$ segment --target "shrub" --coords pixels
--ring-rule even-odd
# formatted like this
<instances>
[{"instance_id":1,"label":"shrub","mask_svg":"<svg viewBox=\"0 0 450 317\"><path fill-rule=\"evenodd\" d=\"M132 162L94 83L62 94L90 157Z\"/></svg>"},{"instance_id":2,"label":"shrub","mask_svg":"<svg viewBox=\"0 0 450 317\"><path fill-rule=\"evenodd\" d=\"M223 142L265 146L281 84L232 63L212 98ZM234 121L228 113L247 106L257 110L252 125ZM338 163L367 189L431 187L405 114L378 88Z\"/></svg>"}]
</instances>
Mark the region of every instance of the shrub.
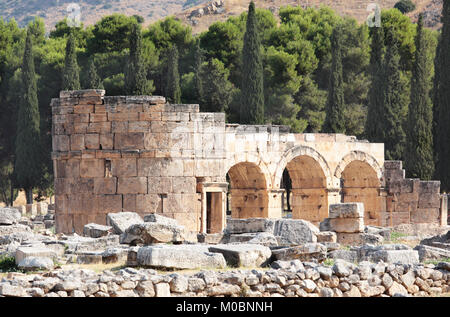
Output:
<instances>
[{"instance_id":1,"label":"shrub","mask_svg":"<svg viewBox=\"0 0 450 317\"><path fill-rule=\"evenodd\" d=\"M398 9L400 11L404 14L412 11L415 10L416 7L414 3L410 0L401 0L394 5L394 8Z\"/></svg>"}]
</instances>

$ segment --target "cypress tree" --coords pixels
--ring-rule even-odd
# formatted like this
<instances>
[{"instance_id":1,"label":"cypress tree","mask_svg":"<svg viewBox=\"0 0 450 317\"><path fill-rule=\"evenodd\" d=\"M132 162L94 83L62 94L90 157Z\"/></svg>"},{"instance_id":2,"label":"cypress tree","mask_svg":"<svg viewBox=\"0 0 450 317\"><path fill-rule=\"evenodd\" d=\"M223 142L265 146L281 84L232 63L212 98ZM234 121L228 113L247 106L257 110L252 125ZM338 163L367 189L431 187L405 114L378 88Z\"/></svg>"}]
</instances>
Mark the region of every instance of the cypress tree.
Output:
<instances>
[{"instance_id":1,"label":"cypress tree","mask_svg":"<svg viewBox=\"0 0 450 317\"><path fill-rule=\"evenodd\" d=\"M409 177L418 178L428 180L432 178L434 170L433 153L432 120L432 106L430 94L431 86L431 66L427 57L427 49L429 45L425 36L423 28L423 16L421 13L419 17L415 42L416 47L415 60L412 71L411 90L411 100L408 113L408 121L405 154L405 166Z\"/></svg>"},{"instance_id":2,"label":"cypress tree","mask_svg":"<svg viewBox=\"0 0 450 317\"><path fill-rule=\"evenodd\" d=\"M181 101L180 74L179 76L178 62L179 58L178 51L176 45L172 45L169 49L167 78L166 92L166 96L169 102L175 104L179 104Z\"/></svg>"},{"instance_id":3,"label":"cypress tree","mask_svg":"<svg viewBox=\"0 0 450 317\"><path fill-rule=\"evenodd\" d=\"M385 155L387 160L402 160L403 158L405 141L405 134L403 128L402 116L401 116L403 109L403 100L402 95L404 87L401 81L400 58L398 50L398 45L394 39L392 32L388 32L388 43L389 43L384 61L383 69L384 83L382 91L383 105L382 110L383 116L382 120L383 124L382 133L382 140L385 144Z\"/></svg>"},{"instance_id":4,"label":"cypress tree","mask_svg":"<svg viewBox=\"0 0 450 317\"><path fill-rule=\"evenodd\" d=\"M435 66L436 71L434 85L434 104L435 138L436 174L436 177L441 180L441 189L448 191L450 187L450 123L450 53L450 1L443 1L442 21L443 25L438 46L438 50L436 55Z\"/></svg>"},{"instance_id":5,"label":"cypress tree","mask_svg":"<svg viewBox=\"0 0 450 317\"><path fill-rule=\"evenodd\" d=\"M89 63L88 80L88 89L104 89L104 87L102 81L98 75L97 72L94 61L92 58Z\"/></svg>"},{"instance_id":6,"label":"cypress tree","mask_svg":"<svg viewBox=\"0 0 450 317\"><path fill-rule=\"evenodd\" d=\"M201 72L201 68L203 63L204 57L203 52L200 46L200 40L198 40L196 44L194 55L195 62L194 67L194 72L195 92L196 96L195 97L197 101L200 101L201 97L202 95L203 97L203 88Z\"/></svg>"},{"instance_id":7,"label":"cypress tree","mask_svg":"<svg viewBox=\"0 0 450 317\"><path fill-rule=\"evenodd\" d=\"M26 193L27 204L31 204L33 200L32 195L32 189L40 182L41 166L40 127L40 116L38 104L37 89L37 83L33 55L32 33L28 28L22 67L22 89L18 112L16 137L15 144L15 168L14 170L17 186L24 189Z\"/></svg>"},{"instance_id":8,"label":"cypress tree","mask_svg":"<svg viewBox=\"0 0 450 317\"><path fill-rule=\"evenodd\" d=\"M66 46L65 64L63 72L62 90L77 90L81 89L80 81L79 76L79 69L77 61L76 46L76 42L75 37L72 30L68 38Z\"/></svg>"},{"instance_id":9,"label":"cypress tree","mask_svg":"<svg viewBox=\"0 0 450 317\"><path fill-rule=\"evenodd\" d=\"M127 94L132 95L143 95L150 94L150 92L147 78L146 77L146 71L142 56L142 42L141 27L137 24L133 24L130 40L130 49L128 61L127 66L125 73L125 82Z\"/></svg>"},{"instance_id":10,"label":"cypress tree","mask_svg":"<svg viewBox=\"0 0 450 317\"><path fill-rule=\"evenodd\" d=\"M342 57L342 27L338 26L333 31L331 39L332 57L332 63L330 75L329 87L327 104L326 115L324 126L324 132L331 133L345 133L345 122L344 113L345 109L344 94L343 80Z\"/></svg>"},{"instance_id":11,"label":"cypress tree","mask_svg":"<svg viewBox=\"0 0 450 317\"><path fill-rule=\"evenodd\" d=\"M382 108L383 101L382 98L382 89L384 80L382 72L384 42L383 31L382 27L370 27L371 37L371 58L369 71L371 79L371 86L368 95L368 112L365 127L365 135L368 140L372 142L382 142L382 122L381 118L383 117Z\"/></svg>"},{"instance_id":12,"label":"cypress tree","mask_svg":"<svg viewBox=\"0 0 450 317\"><path fill-rule=\"evenodd\" d=\"M263 66L261 52L261 44L258 31L258 27L255 12L255 6L252 0L249 6L245 36L244 34L243 53L242 82L241 93L240 124L264 124L264 105Z\"/></svg>"}]
</instances>

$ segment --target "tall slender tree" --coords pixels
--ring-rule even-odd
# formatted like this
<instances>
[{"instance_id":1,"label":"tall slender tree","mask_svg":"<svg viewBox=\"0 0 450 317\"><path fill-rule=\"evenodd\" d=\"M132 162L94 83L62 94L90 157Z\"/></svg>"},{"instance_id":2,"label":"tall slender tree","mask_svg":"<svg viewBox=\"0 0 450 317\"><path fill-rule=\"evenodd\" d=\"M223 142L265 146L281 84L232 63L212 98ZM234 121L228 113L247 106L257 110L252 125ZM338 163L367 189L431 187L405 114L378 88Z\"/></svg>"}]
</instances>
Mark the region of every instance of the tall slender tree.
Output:
<instances>
[{"instance_id":1,"label":"tall slender tree","mask_svg":"<svg viewBox=\"0 0 450 317\"><path fill-rule=\"evenodd\" d=\"M104 89L104 87L101 79L98 75L97 70L95 66L95 63L93 59L92 58L89 62L88 81L88 89Z\"/></svg>"},{"instance_id":2,"label":"tall slender tree","mask_svg":"<svg viewBox=\"0 0 450 317\"><path fill-rule=\"evenodd\" d=\"M15 146L15 167L14 172L16 177L17 186L25 190L27 203L31 204L33 201L32 191L33 187L37 186L40 180L42 163L40 140L40 116L38 104L37 89L37 84L33 54L32 33L28 28L22 67L22 90L19 105Z\"/></svg>"},{"instance_id":3,"label":"tall slender tree","mask_svg":"<svg viewBox=\"0 0 450 317\"><path fill-rule=\"evenodd\" d=\"M338 25L333 31L331 39L332 57L332 63L330 75L328 98L327 102L325 123L324 124L324 131L330 133L345 133L345 119L344 115L345 109L343 79L342 56L342 27Z\"/></svg>"},{"instance_id":4,"label":"tall slender tree","mask_svg":"<svg viewBox=\"0 0 450 317\"><path fill-rule=\"evenodd\" d=\"M176 104L181 103L181 97L180 78L178 66L179 58L178 50L175 44L169 48L167 74L166 92L166 96L169 102Z\"/></svg>"},{"instance_id":5,"label":"tall slender tree","mask_svg":"<svg viewBox=\"0 0 450 317\"><path fill-rule=\"evenodd\" d=\"M71 29L67 42L66 47L65 64L63 72L62 90L77 90L81 89L80 81L79 76L79 69L77 60L76 47L76 39L74 34Z\"/></svg>"},{"instance_id":6,"label":"tall slender tree","mask_svg":"<svg viewBox=\"0 0 450 317\"><path fill-rule=\"evenodd\" d=\"M383 116L382 120L383 124L383 129L382 140L385 144L385 155L387 160L402 160L403 158L405 143L405 133L403 127L403 120L402 116L404 104L404 99L401 94L404 93L404 86L401 81L400 58L398 50L398 44L395 40L391 31L388 34L388 45L383 67L383 73L385 78L382 92L383 102L383 106L382 110Z\"/></svg>"},{"instance_id":7,"label":"tall slender tree","mask_svg":"<svg viewBox=\"0 0 450 317\"><path fill-rule=\"evenodd\" d=\"M240 123L245 124L264 124L264 91L263 68L260 37L258 30L257 20L255 12L255 6L253 0L249 6L247 19L246 30L244 37L243 50L242 54L243 58L242 74L241 97L240 119Z\"/></svg>"},{"instance_id":8,"label":"tall slender tree","mask_svg":"<svg viewBox=\"0 0 450 317\"><path fill-rule=\"evenodd\" d=\"M150 94L149 85L148 81L146 77L147 73L145 66L143 62L142 51L142 43L141 26L138 24L133 24L131 33L130 42L130 49L129 56L125 73L125 82L127 94L132 95L143 95Z\"/></svg>"},{"instance_id":9,"label":"tall slender tree","mask_svg":"<svg viewBox=\"0 0 450 317\"><path fill-rule=\"evenodd\" d=\"M383 30L381 26L379 27L370 27L371 39L371 58L369 72L370 72L371 82L370 90L368 96L368 109L367 118L365 126L365 135L368 140L372 142L382 142L382 116L383 118L382 107L383 102L382 95L382 90L384 79L382 72L384 41Z\"/></svg>"},{"instance_id":10,"label":"tall slender tree","mask_svg":"<svg viewBox=\"0 0 450 317\"><path fill-rule=\"evenodd\" d=\"M441 188L446 191L450 190L450 124L449 126L450 118L450 49L450 1L443 1L442 21L443 25L438 46L435 63L435 67L436 71L434 83L434 102L435 144L436 177L441 180Z\"/></svg>"},{"instance_id":11,"label":"tall slender tree","mask_svg":"<svg viewBox=\"0 0 450 317\"><path fill-rule=\"evenodd\" d=\"M413 66L411 84L411 100L408 113L405 155L405 165L407 173L410 177L428 180L432 178L434 170L433 151L432 120L433 120L431 96L430 97L431 85L431 64L427 54L429 44L423 30L423 15L420 13L417 28L417 33L415 41L416 48L415 59Z\"/></svg>"}]
</instances>

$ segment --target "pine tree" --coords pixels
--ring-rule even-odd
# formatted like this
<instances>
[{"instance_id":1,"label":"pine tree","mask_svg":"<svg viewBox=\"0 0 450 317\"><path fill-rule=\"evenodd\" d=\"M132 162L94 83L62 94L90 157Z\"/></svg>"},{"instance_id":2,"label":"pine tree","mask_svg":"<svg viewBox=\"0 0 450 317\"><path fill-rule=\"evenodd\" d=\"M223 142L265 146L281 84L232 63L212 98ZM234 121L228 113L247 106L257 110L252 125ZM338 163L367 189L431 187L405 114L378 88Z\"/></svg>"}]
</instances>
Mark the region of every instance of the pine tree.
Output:
<instances>
[{"instance_id":1,"label":"pine tree","mask_svg":"<svg viewBox=\"0 0 450 317\"><path fill-rule=\"evenodd\" d=\"M240 120L241 124L264 124L264 87L260 37L259 37L257 21L255 13L255 6L252 0L249 6L247 21L242 54L243 55L242 78L241 97Z\"/></svg>"},{"instance_id":2,"label":"pine tree","mask_svg":"<svg viewBox=\"0 0 450 317\"><path fill-rule=\"evenodd\" d=\"M146 71L142 56L142 43L141 26L137 24L133 24L130 41L130 49L128 61L127 66L125 73L125 80L126 90L128 95L146 95L151 93L150 85L146 77Z\"/></svg>"},{"instance_id":3,"label":"pine tree","mask_svg":"<svg viewBox=\"0 0 450 317\"><path fill-rule=\"evenodd\" d=\"M332 63L330 75L329 89L324 127L324 132L331 133L345 133L345 120L344 116L345 108L344 96L343 79L342 56L342 28L338 25L333 31L331 39L332 57Z\"/></svg>"},{"instance_id":4,"label":"pine tree","mask_svg":"<svg viewBox=\"0 0 450 317\"><path fill-rule=\"evenodd\" d=\"M92 58L89 63L88 82L88 89L104 89L104 87L102 81L98 75L97 72L94 61Z\"/></svg>"},{"instance_id":5,"label":"pine tree","mask_svg":"<svg viewBox=\"0 0 450 317\"><path fill-rule=\"evenodd\" d=\"M63 72L62 90L77 90L81 89L80 81L79 76L79 69L77 61L76 46L76 40L72 30L68 38L66 46L65 64Z\"/></svg>"},{"instance_id":6,"label":"pine tree","mask_svg":"<svg viewBox=\"0 0 450 317\"><path fill-rule=\"evenodd\" d=\"M388 45L383 67L384 83L382 91L383 103L382 111L383 115L382 140L385 144L385 156L387 160L403 160L405 141L405 133L403 129L402 115L403 111L403 99L404 87L401 80L400 57L398 50L398 44L393 38L392 32L388 32Z\"/></svg>"},{"instance_id":7,"label":"pine tree","mask_svg":"<svg viewBox=\"0 0 450 317\"><path fill-rule=\"evenodd\" d=\"M22 89L18 112L17 123L17 128L15 144L15 168L14 170L17 186L24 189L26 193L27 204L31 204L33 200L32 195L32 190L39 182L42 163L40 140L40 118L37 93L37 83L33 55L32 33L28 28L22 67Z\"/></svg>"},{"instance_id":8,"label":"pine tree","mask_svg":"<svg viewBox=\"0 0 450 317\"><path fill-rule=\"evenodd\" d=\"M428 180L432 178L434 170L433 153L432 118L432 104L430 95L431 85L431 66L427 57L427 51L429 44L425 36L423 28L423 16L421 13L419 17L415 42L416 46L415 61L413 66L411 84L411 102L409 106L407 132L405 152L405 165L407 173L409 177L418 178Z\"/></svg>"},{"instance_id":9,"label":"pine tree","mask_svg":"<svg viewBox=\"0 0 450 317\"><path fill-rule=\"evenodd\" d=\"M166 96L169 102L175 104L179 104L181 101L181 97L180 78L178 66L179 57L178 52L176 45L172 45L169 49L167 78L166 92Z\"/></svg>"},{"instance_id":10,"label":"pine tree","mask_svg":"<svg viewBox=\"0 0 450 317\"><path fill-rule=\"evenodd\" d=\"M436 177L441 180L441 188L446 191L450 190L450 123L450 53L450 1L443 1L442 21L443 25L438 46L438 50L436 56L435 67L436 71L434 85L434 104L435 138L435 143Z\"/></svg>"},{"instance_id":11,"label":"pine tree","mask_svg":"<svg viewBox=\"0 0 450 317\"><path fill-rule=\"evenodd\" d=\"M382 142L382 122L381 118L383 117L382 108L383 101L382 98L382 89L384 80L382 72L384 41L382 27L373 27L370 29L371 35L371 56L370 67L371 85L368 97L368 112L365 127L365 135L368 140L372 142Z\"/></svg>"}]
</instances>

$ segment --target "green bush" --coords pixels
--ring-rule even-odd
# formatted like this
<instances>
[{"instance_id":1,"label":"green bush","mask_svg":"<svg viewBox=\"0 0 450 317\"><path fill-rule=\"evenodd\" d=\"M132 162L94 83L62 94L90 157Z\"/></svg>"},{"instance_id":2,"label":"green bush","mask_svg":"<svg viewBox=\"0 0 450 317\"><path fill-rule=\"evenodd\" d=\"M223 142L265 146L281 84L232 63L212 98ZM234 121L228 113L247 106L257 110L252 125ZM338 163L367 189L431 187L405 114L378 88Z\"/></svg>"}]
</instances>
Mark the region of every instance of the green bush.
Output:
<instances>
[{"instance_id":1,"label":"green bush","mask_svg":"<svg viewBox=\"0 0 450 317\"><path fill-rule=\"evenodd\" d=\"M416 7L414 3L410 0L401 0L394 5L394 8L398 9L400 11L404 14L412 11L415 10Z\"/></svg>"},{"instance_id":2,"label":"green bush","mask_svg":"<svg viewBox=\"0 0 450 317\"><path fill-rule=\"evenodd\" d=\"M0 272L13 272L18 271L18 269L15 262L15 258L11 256L7 255L0 255Z\"/></svg>"}]
</instances>

